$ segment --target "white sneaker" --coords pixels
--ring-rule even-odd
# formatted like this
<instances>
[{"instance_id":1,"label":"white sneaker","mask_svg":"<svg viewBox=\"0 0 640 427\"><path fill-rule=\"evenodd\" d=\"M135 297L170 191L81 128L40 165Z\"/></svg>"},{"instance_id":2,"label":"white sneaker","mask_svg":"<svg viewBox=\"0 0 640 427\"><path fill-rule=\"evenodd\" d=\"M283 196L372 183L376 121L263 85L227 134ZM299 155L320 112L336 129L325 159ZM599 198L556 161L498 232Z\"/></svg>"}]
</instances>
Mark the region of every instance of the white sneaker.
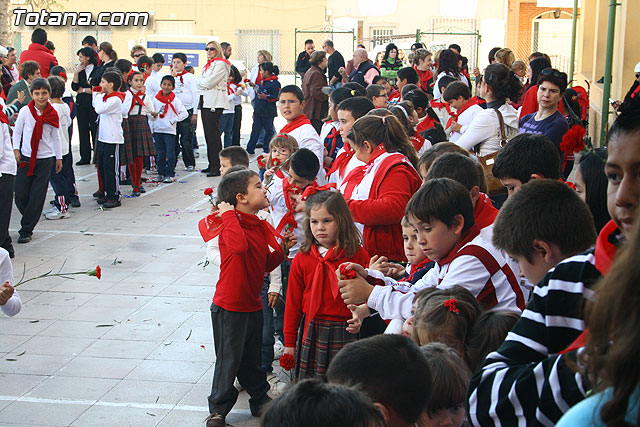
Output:
<instances>
[{"instance_id":1,"label":"white sneaker","mask_svg":"<svg viewBox=\"0 0 640 427\"><path fill-rule=\"evenodd\" d=\"M285 349L285 347L280 340L276 338L276 341L274 345L274 360L278 360L279 359L283 356Z\"/></svg>"},{"instance_id":2,"label":"white sneaker","mask_svg":"<svg viewBox=\"0 0 640 427\"><path fill-rule=\"evenodd\" d=\"M165 177L163 180L164 183L172 183L176 180L172 177Z\"/></svg>"},{"instance_id":3,"label":"white sneaker","mask_svg":"<svg viewBox=\"0 0 640 427\"><path fill-rule=\"evenodd\" d=\"M200 156L199 150L198 149L194 149L194 154L195 158L199 158Z\"/></svg>"},{"instance_id":4,"label":"white sneaker","mask_svg":"<svg viewBox=\"0 0 640 427\"><path fill-rule=\"evenodd\" d=\"M274 373L268 373L267 376L267 381L271 386L270 390L270 394L271 394L275 397L280 396L284 391L287 385L284 381L283 381Z\"/></svg>"},{"instance_id":5,"label":"white sneaker","mask_svg":"<svg viewBox=\"0 0 640 427\"><path fill-rule=\"evenodd\" d=\"M44 217L48 220L56 220L70 217L70 215L69 211L65 212L63 212L59 211L56 207L55 212L47 213Z\"/></svg>"},{"instance_id":6,"label":"white sneaker","mask_svg":"<svg viewBox=\"0 0 640 427\"><path fill-rule=\"evenodd\" d=\"M48 209L43 212L43 216L47 216L45 215L50 214L57 212L59 212L58 208L54 205Z\"/></svg>"},{"instance_id":7,"label":"white sneaker","mask_svg":"<svg viewBox=\"0 0 640 427\"><path fill-rule=\"evenodd\" d=\"M188 166L186 169L186 171L194 171L195 169L195 167L193 166Z\"/></svg>"}]
</instances>

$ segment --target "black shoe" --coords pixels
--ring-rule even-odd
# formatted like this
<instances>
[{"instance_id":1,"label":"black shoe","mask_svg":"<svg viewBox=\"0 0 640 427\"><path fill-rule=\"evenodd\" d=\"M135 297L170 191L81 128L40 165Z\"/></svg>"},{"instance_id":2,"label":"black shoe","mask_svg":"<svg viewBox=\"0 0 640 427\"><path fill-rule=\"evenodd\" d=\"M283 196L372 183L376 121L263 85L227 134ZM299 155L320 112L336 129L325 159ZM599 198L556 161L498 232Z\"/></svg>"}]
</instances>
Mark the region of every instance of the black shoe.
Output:
<instances>
[{"instance_id":1,"label":"black shoe","mask_svg":"<svg viewBox=\"0 0 640 427\"><path fill-rule=\"evenodd\" d=\"M80 166L81 165L87 165L91 163L87 160L81 160L77 162L76 161L76 165Z\"/></svg>"},{"instance_id":2,"label":"black shoe","mask_svg":"<svg viewBox=\"0 0 640 427\"><path fill-rule=\"evenodd\" d=\"M264 410L272 400L269 396L265 394L265 397L258 402L253 403L249 402L251 414L255 417L259 417L263 414L262 413Z\"/></svg>"},{"instance_id":3,"label":"black shoe","mask_svg":"<svg viewBox=\"0 0 640 427\"><path fill-rule=\"evenodd\" d=\"M210 168L209 167L204 169L203 169L199 172L204 173L208 173L210 172Z\"/></svg>"},{"instance_id":4,"label":"black shoe","mask_svg":"<svg viewBox=\"0 0 640 427\"><path fill-rule=\"evenodd\" d=\"M126 179L119 182L121 183L119 184L124 185L132 185L132 183L131 179Z\"/></svg>"},{"instance_id":5,"label":"black shoe","mask_svg":"<svg viewBox=\"0 0 640 427\"><path fill-rule=\"evenodd\" d=\"M32 239L31 235L30 234L22 233L19 235L18 242L19 243L27 243L31 241Z\"/></svg>"},{"instance_id":6,"label":"black shoe","mask_svg":"<svg viewBox=\"0 0 640 427\"><path fill-rule=\"evenodd\" d=\"M146 193L146 189L142 186L140 188L140 193Z\"/></svg>"},{"instance_id":7,"label":"black shoe","mask_svg":"<svg viewBox=\"0 0 640 427\"><path fill-rule=\"evenodd\" d=\"M218 171L216 172L210 172L205 175L208 177L218 177L220 176L220 172Z\"/></svg>"},{"instance_id":8,"label":"black shoe","mask_svg":"<svg viewBox=\"0 0 640 427\"><path fill-rule=\"evenodd\" d=\"M255 154L255 151L254 150L250 150L248 149L246 150L248 154L253 155Z\"/></svg>"},{"instance_id":9,"label":"black shoe","mask_svg":"<svg viewBox=\"0 0 640 427\"><path fill-rule=\"evenodd\" d=\"M74 199L70 201L70 205L75 208L77 208L81 206L81 201L80 203L79 199Z\"/></svg>"},{"instance_id":10,"label":"black shoe","mask_svg":"<svg viewBox=\"0 0 640 427\"><path fill-rule=\"evenodd\" d=\"M256 148L263 148L263 144L261 143L257 143L255 147Z\"/></svg>"},{"instance_id":11,"label":"black shoe","mask_svg":"<svg viewBox=\"0 0 640 427\"><path fill-rule=\"evenodd\" d=\"M108 200L105 195L105 197L102 197L96 200L97 203L100 204L105 204Z\"/></svg>"},{"instance_id":12,"label":"black shoe","mask_svg":"<svg viewBox=\"0 0 640 427\"><path fill-rule=\"evenodd\" d=\"M105 197L105 195L104 191L102 191L98 190L92 194L92 197L97 199Z\"/></svg>"},{"instance_id":13,"label":"black shoe","mask_svg":"<svg viewBox=\"0 0 640 427\"><path fill-rule=\"evenodd\" d=\"M113 208L121 206L121 202L118 200L109 200L104 203L104 208Z\"/></svg>"}]
</instances>

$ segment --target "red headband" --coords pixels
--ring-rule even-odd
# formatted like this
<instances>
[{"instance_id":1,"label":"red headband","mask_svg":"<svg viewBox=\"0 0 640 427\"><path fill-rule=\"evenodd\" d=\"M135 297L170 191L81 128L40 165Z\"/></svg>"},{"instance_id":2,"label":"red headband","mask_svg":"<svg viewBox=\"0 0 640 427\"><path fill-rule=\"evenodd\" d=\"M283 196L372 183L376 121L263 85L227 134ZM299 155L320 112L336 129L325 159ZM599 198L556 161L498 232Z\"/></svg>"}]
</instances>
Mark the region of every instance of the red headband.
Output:
<instances>
[{"instance_id":1,"label":"red headband","mask_svg":"<svg viewBox=\"0 0 640 427\"><path fill-rule=\"evenodd\" d=\"M444 307L448 308L450 312L459 314L459 308L458 310L457 305L458 301L454 298L449 299L443 302Z\"/></svg>"},{"instance_id":2,"label":"red headband","mask_svg":"<svg viewBox=\"0 0 640 427\"><path fill-rule=\"evenodd\" d=\"M285 133L280 133L275 136L277 137L281 137L287 139L289 138L289 135Z\"/></svg>"},{"instance_id":3,"label":"red headband","mask_svg":"<svg viewBox=\"0 0 640 427\"><path fill-rule=\"evenodd\" d=\"M302 194L301 198L303 201L307 200L310 196L318 192L322 191L326 191L337 188L335 183L330 183L319 187L311 186L307 187Z\"/></svg>"}]
</instances>

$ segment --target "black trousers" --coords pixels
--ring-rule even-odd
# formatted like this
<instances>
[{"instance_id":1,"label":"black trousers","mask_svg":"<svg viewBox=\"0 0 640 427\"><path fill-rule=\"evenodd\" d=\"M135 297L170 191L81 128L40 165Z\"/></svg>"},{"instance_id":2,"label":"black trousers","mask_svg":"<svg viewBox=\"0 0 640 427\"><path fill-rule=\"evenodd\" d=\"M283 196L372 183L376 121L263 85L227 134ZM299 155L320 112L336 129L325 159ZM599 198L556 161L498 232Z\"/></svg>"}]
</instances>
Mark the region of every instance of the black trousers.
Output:
<instances>
[{"instance_id":1,"label":"black trousers","mask_svg":"<svg viewBox=\"0 0 640 427\"><path fill-rule=\"evenodd\" d=\"M91 160L92 145L95 149L97 134L97 114L92 106L85 106L77 105L77 124L79 133L80 151L80 161L85 162L90 162Z\"/></svg>"},{"instance_id":2,"label":"black trousers","mask_svg":"<svg viewBox=\"0 0 640 427\"><path fill-rule=\"evenodd\" d=\"M220 120L223 112L222 108L213 109L203 108L201 110L202 121L205 137L207 147L208 167L210 171L215 172L219 171L220 163L218 155L222 148L222 142L220 134Z\"/></svg>"},{"instance_id":3,"label":"black trousers","mask_svg":"<svg viewBox=\"0 0 640 427\"><path fill-rule=\"evenodd\" d=\"M178 155L181 149L185 166L195 166L195 158L193 150L193 139L191 123L191 117L194 109L189 109L187 118L177 123L176 129L177 133L176 155L176 164L178 159Z\"/></svg>"},{"instance_id":4,"label":"black trousers","mask_svg":"<svg viewBox=\"0 0 640 427\"><path fill-rule=\"evenodd\" d=\"M22 156L22 161L26 163L26 167L22 167L18 169L15 181L15 202L18 209L22 215L20 233L21 234L31 235L41 216L46 196L52 165L55 161L55 157L41 159L37 159L32 176L27 176L30 159L26 157Z\"/></svg>"},{"instance_id":5,"label":"black trousers","mask_svg":"<svg viewBox=\"0 0 640 427\"><path fill-rule=\"evenodd\" d=\"M232 409L237 399L239 393L233 384L236 377L241 385L250 394L249 405L253 407L268 399L267 393L270 388L269 384L266 380L266 374L261 368L261 354L263 319L262 310L254 312L231 312L212 304L211 313L216 359L211 394L208 398L209 409L210 413L218 413L226 416Z\"/></svg>"},{"instance_id":6,"label":"black trousers","mask_svg":"<svg viewBox=\"0 0 640 427\"><path fill-rule=\"evenodd\" d=\"M234 109L234 114L235 112L234 118L232 134L232 146L240 146L241 132L242 110L242 105L236 105Z\"/></svg>"},{"instance_id":7,"label":"black trousers","mask_svg":"<svg viewBox=\"0 0 640 427\"><path fill-rule=\"evenodd\" d=\"M0 177L0 247L6 249L10 254L14 252L11 238L8 231L12 209L15 180L16 176L5 173Z\"/></svg>"},{"instance_id":8,"label":"black trousers","mask_svg":"<svg viewBox=\"0 0 640 427\"><path fill-rule=\"evenodd\" d=\"M120 144L112 144L98 141L97 154L98 173L100 174L107 200L113 201L118 200L120 196L119 187L120 165L119 161L120 153L119 154Z\"/></svg>"}]
</instances>

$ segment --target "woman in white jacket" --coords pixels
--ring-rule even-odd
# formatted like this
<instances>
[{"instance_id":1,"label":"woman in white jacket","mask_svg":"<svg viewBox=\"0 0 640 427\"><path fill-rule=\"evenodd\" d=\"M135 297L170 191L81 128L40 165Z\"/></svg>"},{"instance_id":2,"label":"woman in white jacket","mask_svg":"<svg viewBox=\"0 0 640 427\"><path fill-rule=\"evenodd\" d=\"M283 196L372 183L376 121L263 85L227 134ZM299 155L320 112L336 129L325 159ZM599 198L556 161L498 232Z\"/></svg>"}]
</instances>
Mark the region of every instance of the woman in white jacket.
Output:
<instances>
[{"instance_id":1,"label":"woman in white jacket","mask_svg":"<svg viewBox=\"0 0 640 427\"><path fill-rule=\"evenodd\" d=\"M505 131L505 137L507 138L518 133L518 112L505 100L517 101L521 94L522 88L520 81L513 71L504 65L496 63L490 65L486 68L485 73L479 88L479 95L487 101L486 110L477 113L466 131L455 143L459 146L469 151L475 151L480 158L501 150L501 128L498 114L495 110L500 112L504 121Z\"/></svg>"},{"instance_id":2,"label":"woman in white jacket","mask_svg":"<svg viewBox=\"0 0 640 427\"><path fill-rule=\"evenodd\" d=\"M208 161L208 167L202 170L208 177L221 176L219 171L220 165L218 155L222 148L222 143L220 135L220 121L223 111L229 108L229 104L227 92L227 79L230 73L231 64L224 58L220 44L216 41L210 41L206 46L208 60L203 68L201 77L197 79L197 87L200 91L200 108L207 147Z\"/></svg>"}]
</instances>

